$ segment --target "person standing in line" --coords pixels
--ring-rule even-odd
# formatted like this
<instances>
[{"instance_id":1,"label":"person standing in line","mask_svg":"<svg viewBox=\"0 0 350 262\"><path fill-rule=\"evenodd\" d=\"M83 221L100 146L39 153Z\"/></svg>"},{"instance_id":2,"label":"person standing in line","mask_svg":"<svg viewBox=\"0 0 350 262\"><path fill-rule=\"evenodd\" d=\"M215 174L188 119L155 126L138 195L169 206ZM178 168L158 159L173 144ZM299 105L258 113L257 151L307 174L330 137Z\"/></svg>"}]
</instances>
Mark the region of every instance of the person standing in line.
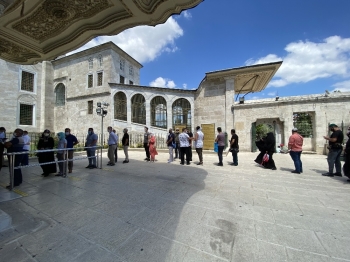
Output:
<instances>
[{"instance_id":1,"label":"person standing in line","mask_svg":"<svg viewBox=\"0 0 350 262\"><path fill-rule=\"evenodd\" d=\"M190 138L189 143L189 148L188 152L189 156L189 160L186 162L191 162L192 160L192 142L194 138L193 134L192 132L187 130L187 134L188 134Z\"/></svg>"},{"instance_id":2,"label":"person standing in line","mask_svg":"<svg viewBox=\"0 0 350 262\"><path fill-rule=\"evenodd\" d=\"M239 139L235 131L235 129L231 129L231 132L230 147L233 159L233 163L230 165L237 166L238 166L238 154L239 146L238 141Z\"/></svg>"},{"instance_id":3,"label":"person standing in line","mask_svg":"<svg viewBox=\"0 0 350 262\"><path fill-rule=\"evenodd\" d=\"M7 139L6 136L6 129L4 127L0 127L0 142L1 142L5 143ZM1 160L1 167L7 167L4 156L2 153Z\"/></svg>"},{"instance_id":4,"label":"person standing in line","mask_svg":"<svg viewBox=\"0 0 350 262\"><path fill-rule=\"evenodd\" d=\"M330 137L326 136L322 136L325 137L323 138L329 141L329 152L327 157L328 167L328 172L321 175L330 177L337 176L342 176L341 171L341 167L340 156L343 149L342 145L344 137L343 133L340 129L336 124L330 124L329 127L332 132L331 136ZM334 167L335 165L336 173L333 173Z\"/></svg>"},{"instance_id":5,"label":"person standing in line","mask_svg":"<svg viewBox=\"0 0 350 262\"><path fill-rule=\"evenodd\" d=\"M348 177L349 179L348 178L347 182L350 182L350 127L349 125L347 132L348 140L345 147L344 151L345 157L345 162L343 166L343 169L344 175Z\"/></svg>"},{"instance_id":6,"label":"person standing in line","mask_svg":"<svg viewBox=\"0 0 350 262\"><path fill-rule=\"evenodd\" d=\"M146 154L146 158L143 160L150 161L150 157L149 146L150 133L148 131L148 127L144 127L144 147Z\"/></svg>"},{"instance_id":7,"label":"person standing in line","mask_svg":"<svg viewBox=\"0 0 350 262\"><path fill-rule=\"evenodd\" d=\"M150 161L153 162L155 161L155 155L158 155L158 153L156 149L156 138L154 134L152 133L150 134L149 145Z\"/></svg>"},{"instance_id":8,"label":"person standing in line","mask_svg":"<svg viewBox=\"0 0 350 262\"><path fill-rule=\"evenodd\" d=\"M171 128L170 127L168 137L166 142L169 150L169 156L168 163L170 163L174 161L173 155L173 151L174 147L173 148L173 143L175 143L175 137L174 133L173 133Z\"/></svg>"},{"instance_id":9,"label":"person standing in line","mask_svg":"<svg viewBox=\"0 0 350 262\"><path fill-rule=\"evenodd\" d=\"M113 129L113 133L117 136L117 142L118 140L117 146L114 153L115 163L117 163L118 159L118 152L119 142L119 138L118 134L117 134L115 129Z\"/></svg>"},{"instance_id":10,"label":"person standing in line","mask_svg":"<svg viewBox=\"0 0 350 262\"><path fill-rule=\"evenodd\" d=\"M200 126L197 126L196 129L196 133L194 137L196 151L198 155L199 159L199 163L196 165L203 165L203 147L204 135L202 131L201 130Z\"/></svg>"},{"instance_id":11,"label":"person standing in line","mask_svg":"<svg viewBox=\"0 0 350 262\"><path fill-rule=\"evenodd\" d=\"M108 143L108 155L109 161L106 165L113 166L115 165L115 151L118 145L118 138L114 132L111 126L108 126L107 130L109 134Z\"/></svg>"},{"instance_id":12,"label":"person standing in line","mask_svg":"<svg viewBox=\"0 0 350 262\"><path fill-rule=\"evenodd\" d=\"M180 131L179 133L179 128L176 128L175 131L175 145L176 143L175 152L175 157L174 159L180 158L180 146L179 137Z\"/></svg>"},{"instance_id":13,"label":"person standing in line","mask_svg":"<svg viewBox=\"0 0 350 262\"><path fill-rule=\"evenodd\" d=\"M49 151L51 152L43 152L37 153L39 163L45 165L41 165L41 167L43 171L42 176L47 177L51 173L56 173L57 171L56 163L44 164L45 163L51 162L55 162L55 156L53 151ZM38 150L49 150L54 148L54 140L50 135L50 130L46 129L42 134L42 135L38 142L37 147Z\"/></svg>"},{"instance_id":14,"label":"person standing in line","mask_svg":"<svg viewBox=\"0 0 350 262\"><path fill-rule=\"evenodd\" d=\"M183 127L182 132L179 136L180 148L180 157L181 161L180 164L183 165L184 165L184 159L186 154L186 159L187 165L190 165L189 158L190 160L189 155L188 150L189 152L189 146L190 138L188 134L187 133L187 129Z\"/></svg>"},{"instance_id":15,"label":"person standing in line","mask_svg":"<svg viewBox=\"0 0 350 262\"><path fill-rule=\"evenodd\" d=\"M31 138L29 136L27 131L23 131L23 136L22 136L24 144L23 149L23 151L27 151L26 152L30 151L30 146ZM24 154L22 158L21 165L24 166L28 165L29 163L29 152L28 154Z\"/></svg>"},{"instance_id":16,"label":"person standing in line","mask_svg":"<svg viewBox=\"0 0 350 262\"><path fill-rule=\"evenodd\" d=\"M88 130L88 134L86 140L85 146L88 147L92 147L86 149L88 158L89 164L86 168L91 168L89 169L97 168L96 163L96 158L95 154L96 152L96 148L95 148L97 143L98 137L94 132L93 128L89 128Z\"/></svg>"},{"instance_id":17,"label":"person standing in line","mask_svg":"<svg viewBox=\"0 0 350 262\"><path fill-rule=\"evenodd\" d=\"M61 132L57 133L58 141L57 149L63 149L67 148L67 141L65 138L65 133ZM66 177L66 162L58 162L59 172L54 176L61 176ZM58 161L62 161L65 160L65 150L58 150L57 153L57 159Z\"/></svg>"},{"instance_id":18,"label":"person standing in line","mask_svg":"<svg viewBox=\"0 0 350 262\"><path fill-rule=\"evenodd\" d=\"M292 173L296 173L298 174L303 173L303 171L301 157L303 142L303 137L298 133L298 129L297 128L293 128L292 130L292 134L289 138L288 147L290 155L294 163L295 169Z\"/></svg>"},{"instance_id":19,"label":"person standing in line","mask_svg":"<svg viewBox=\"0 0 350 262\"><path fill-rule=\"evenodd\" d=\"M122 138L122 143L125 156L125 161L124 159L123 163L129 163L128 149L129 147L129 138L128 129L126 128L124 128L123 132L124 134Z\"/></svg>"},{"instance_id":20,"label":"person standing in line","mask_svg":"<svg viewBox=\"0 0 350 262\"><path fill-rule=\"evenodd\" d=\"M217 130L218 134L215 140L218 144L218 153L219 163L216 165L221 166L223 166L223 161L222 163L223 157L224 156L222 156L225 145L225 136L223 132L222 131L221 127L218 127Z\"/></svg>"},{"instance_id":21,"label":"person standing in line","mask_svg":"<svg viewBox=\"0 0 350 262\"><path fill-rule=\"evenodd\" d=\"M4 147L7 148L7 153L22 152L24 144L22 136L23 134L23 130L21 129L16 129L13 134L13 136L11 140L7 142L4 143ZM22 182L22 174L21 169L14 169L14 187L19 186ZM22 160L23 155L19 154L14 156L14 167L18 167L20 164ZM11 186L9 185L5 187L8 189L11 190ZM11 168L11 165L9 165L9 168Z\"/></svg>"},{"instance_id":22,"label":"person standing in line","mask_svg":"<svg viewBox=\"0 0 350 262\"><path fill-rule=\"evenodd\" d=\"M67 141L67 148L69 149L73 149L74 146L79 143L79 142L76 137L77 136L72 135L71 132L70 128L66 128L65 131L65 138ZM74 155L74 150L68 150L68 160L69 158L68 165L68 172L72 174L73 162L72 160Z\"/></svg>"}]
</instances>

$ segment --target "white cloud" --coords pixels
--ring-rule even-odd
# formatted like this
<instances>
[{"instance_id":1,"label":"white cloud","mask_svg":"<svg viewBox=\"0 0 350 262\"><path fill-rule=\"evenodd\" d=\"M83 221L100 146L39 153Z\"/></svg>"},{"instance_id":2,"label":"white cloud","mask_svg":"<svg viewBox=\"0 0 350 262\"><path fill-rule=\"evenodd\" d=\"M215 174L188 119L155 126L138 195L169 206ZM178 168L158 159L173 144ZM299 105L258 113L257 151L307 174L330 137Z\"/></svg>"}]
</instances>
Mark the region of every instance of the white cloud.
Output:
<instances>
[{"instance_id":1,"label":"white cloud","mask_svg":"<svg viewBox=\"0 0 350 262\"><path fill-rule=\"evenodd\" d=\"M343 92L350 92L350 80L346 80L348 81L339 82L331 86L334 87L334 90L331 91L335 91L337 90Z\"/></svg>"},{"instance_id":2,"label":"white cloud","mask_svg":"<svg viewBox=\"0 0 350 262\"><path fill-rule=\"evenodd\" d=\"M187 19L191 19L192 18L192 14L188 11L186 10L182 12L183 16Z\"/></svg>"},{"instance_id":3,"label":"white cloud","mask_svg":"<svg viewBox=\"0 0 350 262\"><path fill-rule=\"evenodd\" d=\"M158 78L148 84L152 87L160 87L171 88L175 88L176 86L175 82L172 80L166 78L158 77Z\"/></svg>"},{"instance_id":4,"label":"white cloud","mask_svg":"<svg viewBox=\"0 0 350 262\"><path fill-rule=\"evenodd\" d=\"M185 82L183 85L183 89L187 89L187 84Z\"/></svg>"},{"instance_id":5,"label":"white cloud","mask_svg":"<svg viewBox=\"0 0 350 262\"><path fill-rule=\"evenodd\" d=\"M68 55L74 53L79 52L106 42L112 41L127 53L139 62L144 63L152 61L165 52L176 52L178 49L175 44L175 40L183 35L183 30L172 16L163 24L161 24L154 27L148 26L139 26L126 30L115 36L103 36L95 38L80 48L72 52L68 53Z\"/></svg>"},{"instance_id":6,"label":"white cloud","mask_svg":"<svg viewBox=\"0 0 350 262\"><path fill-rule=\"evenodd\" d=\"M270 92L266 95L271 96L276 96L277 94L277 92Z\"/></svg>"},{"instance_id":7,"label":"white cloud","mask_svg":"<svg viewBox=\"0 0 350 262\"><path fill-rule=\"evenodd\" d=\"M274 79L270 82L269 86L280 87L293 83L305 83L320 78L337 77L350 78L350 38L342 38L338 36L331 36L318 43L307 41L292 42L285 47L287 54L283 59L274 54L270 54L256 60L250 59L246 61L246 65L258 64L283 60L283 62L280 68L277 72Z\"/></svg>"}]
</instances>

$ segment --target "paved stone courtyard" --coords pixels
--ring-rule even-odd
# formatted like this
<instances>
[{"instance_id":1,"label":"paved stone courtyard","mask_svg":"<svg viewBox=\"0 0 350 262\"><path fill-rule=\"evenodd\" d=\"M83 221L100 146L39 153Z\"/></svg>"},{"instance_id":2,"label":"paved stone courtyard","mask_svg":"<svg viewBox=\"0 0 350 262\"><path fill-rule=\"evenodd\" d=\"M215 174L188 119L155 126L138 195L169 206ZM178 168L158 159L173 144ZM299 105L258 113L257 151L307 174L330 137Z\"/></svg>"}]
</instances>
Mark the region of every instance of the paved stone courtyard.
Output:
<instances>
[{"instance_id":1,"label":"paved stone courtyard","mask_svg":"<svg viewBox=\"0 0 350 262\"><path fill-rule=\"evenodd\" d=\"M320 175L327 170L325 155L302 155L304 174L290 174L294 167L289 155L278 154L274 157L279 170L273 171L258 167L253 161L256 154L239 152L239 167L228 166L231 156L225 157L223 167L215 166L218 156L208 153L204 154L204 166L197 166L197 154L193 154L193 164L184 167L177 162L166 164L168 153L161 152L156 163L143 162L144 151L130 151L130 163L122 164L122 156L116 166L108 167L104 159L104 169L85 169L87 160L75 162L73 172L68 178L54 177L43 178L39 167L23 170L24 183L16 190L17 194L0 187L0 209L12 216L12 228L0 234L0 260L8 262L35 261L131 261L239 261L305 261L309 262L329 261L333 262L350 261L350 185L344 177L329 178ZM8 182L8 172L6 168L1 171L0 180L2 186ZM123 156L122 150L118 155Z\"/></svg>"}]
</instances>

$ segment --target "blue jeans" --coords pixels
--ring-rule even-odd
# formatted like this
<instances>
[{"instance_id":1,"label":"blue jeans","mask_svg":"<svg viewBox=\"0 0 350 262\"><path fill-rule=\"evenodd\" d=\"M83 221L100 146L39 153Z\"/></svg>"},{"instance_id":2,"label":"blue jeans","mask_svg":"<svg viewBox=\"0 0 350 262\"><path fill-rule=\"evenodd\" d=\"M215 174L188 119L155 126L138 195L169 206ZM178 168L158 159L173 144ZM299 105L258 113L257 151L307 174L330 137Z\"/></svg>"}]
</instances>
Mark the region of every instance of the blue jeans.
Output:
<instances>
[{"instance_id":1,"label":"blue jeans","mask_svg":"<svg viewBox=\"0 0 350 262\"><path fill-rule=\"evenodd\" d=\"M96 159L95 155L96 149L90 149L92 148L88 149L87 150L87 156L92 158L88 158L89 162L90 167L91 166L95 166L96 168Z\"/></svg>"},{"instance_id":2,"label":"blue jeans","mask_svg":"<svg viewBox=\"0 0 350 262\"><path fill-rule=\"evenodd\" d=\"M224 148L224 146L218 146L218 152L219 164L222 164L223 157L222 156Z\"/></svg>"},{"instance_id":3,"label":"blue jeans","mask_svg":"<svg viewBox=\"0 0 350 262\"><path fill-rule=\"evenodd\" d=\"M328 155L327 159L328 163L329 171L330 174L333 174L333 171L335 165L336 173L341 173L341 167L340 156L342 151L342 147L341 149L330 149Z\"/></svg>"},{"instance_id":4,"label":"blue jeans","mask_svg":"<svg viewBox=\"0 0 350 262\"><path fill-rule=\"evenodd\" d=\"M238 154L234 152L232 152L233 161L233 165L238 165Z\"/></svg>"},{"instance_id":5,"label":"blue jeans","mask_svg":"<svg viewBox=\"0 0 350 262\"><path fill-rule=\"evenodd\" d=\"M296 173L297 172L302 173L303 171L301 157L301 153L303 152L299 151L290 151L290 155L294 163Z\"/></svg>"}]
</instances>

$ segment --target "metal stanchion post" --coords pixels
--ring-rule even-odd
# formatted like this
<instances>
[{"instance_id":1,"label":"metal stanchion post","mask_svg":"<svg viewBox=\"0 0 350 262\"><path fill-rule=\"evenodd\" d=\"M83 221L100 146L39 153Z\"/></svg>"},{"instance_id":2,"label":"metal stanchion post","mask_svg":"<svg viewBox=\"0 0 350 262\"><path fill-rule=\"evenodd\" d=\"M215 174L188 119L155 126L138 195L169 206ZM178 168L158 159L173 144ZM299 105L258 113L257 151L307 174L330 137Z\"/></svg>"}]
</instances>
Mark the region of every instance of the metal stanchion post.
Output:
<instances>
[{"instance_id":1,"label":"metal stanchion post","mask_svg":"<svg viewBox=\"0 0 350 262\"><path fill-rule=\"evenodd\" d=\"M64 172L63 177L66 177L68 172L67 173L68 169L69 160L68 156L69 156L68 152L69 152L67 148L64 152L65 156L65 159L64 166L65 164L64 168Z\"/></svg>"},{"instance_id":2,"label":"metal stanchion post","mask_svg":"<svg viewBox=\"0 0 350 262\"><path fill-rule=\"evenodd\" d=\"M9 164L10 174L10 190L12 190L14 186L14 159L15 161L14 157L16 157L12 154L10 155L8 155Z\"/></svg>"},{"instance_id":3,"label":"metal stanchion post","mask_svg":"<svg viewBox=\"0 0 350 262\"><path fill-rule=\"evenodd\" d=\"M102 161L103 145L103 119L104 117L102 113L101 119L102 117L101 124L101 150L100 165L100 169L102 169Z\"/></svg>"}]
</instances>

